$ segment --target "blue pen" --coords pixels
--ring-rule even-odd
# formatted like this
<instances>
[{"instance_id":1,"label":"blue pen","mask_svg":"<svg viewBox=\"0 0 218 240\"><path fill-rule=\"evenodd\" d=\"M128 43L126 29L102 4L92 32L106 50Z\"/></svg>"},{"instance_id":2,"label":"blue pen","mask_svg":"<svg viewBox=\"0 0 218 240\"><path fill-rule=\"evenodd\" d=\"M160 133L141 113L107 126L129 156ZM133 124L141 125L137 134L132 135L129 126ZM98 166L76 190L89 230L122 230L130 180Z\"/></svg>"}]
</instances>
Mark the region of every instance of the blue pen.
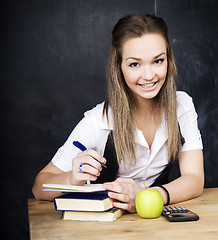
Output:
<instances>
[{"instance_id":1,"label":"blue pen","mask_svg":"<svg viewBox=\"0 0 218 240\"><path fill-rule=\"evenodd\" d=\"M73 141L73 144L82 151L84 151L88 149L82 144L78 141ZM102 166L102 167L107 168L107 167L104 163L100 162L96 159L94 160L98 161Z\"/></svg>"}]
</instances>

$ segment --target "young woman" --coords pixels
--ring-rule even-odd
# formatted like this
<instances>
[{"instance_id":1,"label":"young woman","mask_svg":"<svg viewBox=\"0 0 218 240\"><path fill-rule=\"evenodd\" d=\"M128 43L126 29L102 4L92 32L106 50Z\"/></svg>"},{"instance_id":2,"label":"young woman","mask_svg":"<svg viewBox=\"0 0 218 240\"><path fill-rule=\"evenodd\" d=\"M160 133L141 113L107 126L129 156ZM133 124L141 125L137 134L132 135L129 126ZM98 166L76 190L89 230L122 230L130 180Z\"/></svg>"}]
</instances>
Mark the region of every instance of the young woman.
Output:
<instances>
[{"instance_id":1,"label":"young woman","mask_svg":"<svg viewBox=\"0 0 218 240\"><path fill-rule=\"evenodd\" d=\"M168 38L168 30L164 21L160 18L149 15L129 15L119 20L112 31L112 42L107 65L108 93L106 101L85 113L85 116L75 128L64 145L60 148L51 161L37 176L33 188L33 193L37 199L53 200L59 193L41 191L43 183L51 183L84 185L88 179L94 183L104 183L103 187L109 191L109 196L114 199L114 206L135 213L135 198L137 193L144 188L143 181L147 187L152 187L158 189L162 195L164 204L174 203L199 196L203 190L204 182L203 157L201 136L197 124L197 115L191 98L184 92L176 92L176 69L172 50ZM178 158L181 176L169 183L167 176L171 165ZM71 143L74 141L79 141L89 149L82 152ZM103 170L99 162L106 164L107 168Z\"/></svg>"}]
</instances>

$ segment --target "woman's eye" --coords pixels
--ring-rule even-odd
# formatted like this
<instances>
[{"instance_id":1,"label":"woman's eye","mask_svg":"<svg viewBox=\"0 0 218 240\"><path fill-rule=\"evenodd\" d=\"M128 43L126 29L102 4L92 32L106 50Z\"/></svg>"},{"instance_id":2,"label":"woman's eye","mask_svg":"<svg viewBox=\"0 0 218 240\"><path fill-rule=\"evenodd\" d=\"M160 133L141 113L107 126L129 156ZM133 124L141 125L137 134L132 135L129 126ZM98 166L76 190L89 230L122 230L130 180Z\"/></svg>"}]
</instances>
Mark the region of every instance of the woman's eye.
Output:
<instances>
[{"instance_id":1,"label":"woman's eye","mask_svg":"<svg viewBox=\"0 0 218 240\"><path fill-rule=\"evenodd\" d=\"M129 64L130 67L136 67L140 65L136 62Z\"/></svg>"},{"instance_id":2,"label":"woman's eye","mask_svg":"<svg viewBox=\"0 0 218 240\"><path fill-rule=\"evenodd\" d=\"M163 59L158 59L153 62L156 64L160 64L165 60Z\"/></svg>"}]
</instances>

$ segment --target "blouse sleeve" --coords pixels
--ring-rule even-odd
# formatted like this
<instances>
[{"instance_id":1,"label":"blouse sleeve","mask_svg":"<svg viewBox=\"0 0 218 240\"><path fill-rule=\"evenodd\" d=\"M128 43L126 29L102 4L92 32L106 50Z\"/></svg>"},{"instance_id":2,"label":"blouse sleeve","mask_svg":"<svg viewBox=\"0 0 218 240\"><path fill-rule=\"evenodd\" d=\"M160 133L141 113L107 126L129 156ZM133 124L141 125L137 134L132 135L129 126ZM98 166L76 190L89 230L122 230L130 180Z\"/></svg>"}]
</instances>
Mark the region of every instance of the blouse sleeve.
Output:
<instances>
[{"instance_id":1,"label":"blouse sleeve","mask_svg":"<svg viewBox=\"0 0 218 240\"><path fill-rule=\"evenodd\" d=\"M198 121L197 123L198 116L196 112L192 98L186 93L184 92L178 92L177 95L178 106L178 110L177 115L178 113L178 119L180 127L181 133L185 140L185 142L182 147L181 152L186 151L198 149L203 149L203 145L199 128L198 127Z\"/></svg>"},{"instance_id":2,"label":"blouse sleeve","mask_svg":"<svg viewBox=\"0 0 218 240\"><path fill-rule=\"evenodd\" d=\"M73 158L75 158L81 150L76 147L73 145L73 141L78 141L80 142L88 148L96 149L96 145L98 145L99 133L99 127L96 118L97 120L96 114L100 115L98 112L91 110L87 112L86 112L84 117L76 126L62 147L60 147L52 159L52 163L57 167L63 171L68 171L72 170L72 162Z\"/></svg>"}]
</instances>

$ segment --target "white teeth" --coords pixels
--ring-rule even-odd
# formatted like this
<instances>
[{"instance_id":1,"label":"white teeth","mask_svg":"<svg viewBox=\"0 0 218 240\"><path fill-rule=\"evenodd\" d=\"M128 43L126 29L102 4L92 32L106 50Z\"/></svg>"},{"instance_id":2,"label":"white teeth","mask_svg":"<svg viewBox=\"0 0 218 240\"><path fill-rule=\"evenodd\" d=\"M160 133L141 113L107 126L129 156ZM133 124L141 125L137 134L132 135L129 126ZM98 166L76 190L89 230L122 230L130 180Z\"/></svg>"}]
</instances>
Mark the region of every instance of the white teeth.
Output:
<instances>
[{"instance_id":1,"label":"white teeth","mask_svg":"<svg viewBox=\"0 0 218 240\"><path fill-rule=\"evenodd\" d=\"M145 88L149 88L153 86L154 86L155 83L151 83L147 84L141 84L141 86Z\"/></svg>"}]
</instances>

